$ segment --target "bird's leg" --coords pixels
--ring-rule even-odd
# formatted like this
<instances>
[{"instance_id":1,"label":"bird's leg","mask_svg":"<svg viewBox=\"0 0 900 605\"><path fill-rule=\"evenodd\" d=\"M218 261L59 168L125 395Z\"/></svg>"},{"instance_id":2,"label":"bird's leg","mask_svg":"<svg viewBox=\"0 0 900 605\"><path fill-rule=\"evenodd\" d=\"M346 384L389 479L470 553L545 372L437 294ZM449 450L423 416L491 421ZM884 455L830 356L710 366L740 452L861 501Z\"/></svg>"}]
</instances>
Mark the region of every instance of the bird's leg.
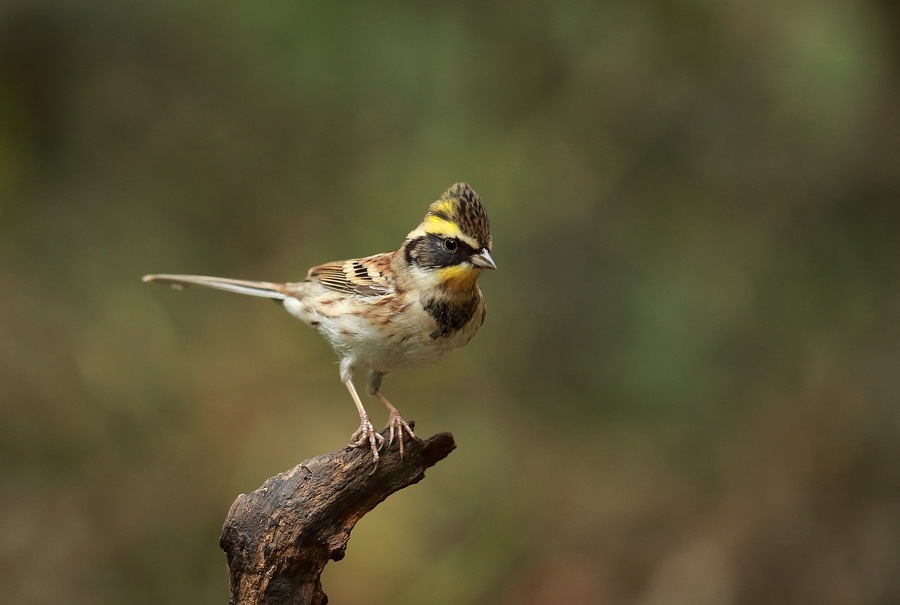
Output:
<instances>
[{"instance_id":1,"label":"bird's leg","mask_svg":"<svg viewBox=\"0 0 900 605\"><path fill-rule=\"evenodd\" d=\"M368 393L380 399L387 409L389 413L389 419L387 427L389 431L388 436L388 448L392 445L395 435L398 439L401 458L402 459L404 452L404 430L411 438L415 439L415 435L412 429L409 425L402 417L396 407L391 404L380 391L380 387L385 374L384 372L372 371L369 376L368 383Z\"/></svg>"},{"instance_id":2,"label":"bird's leg","mask_svg":"<svg viewBox=\"0 0 900 605\"><path fill-rule=\"evenodd\" d=\"M360 418L360 427L353 433L349 446L354 448L363 446L368 442L373 454L374 461L377 466L379 459L379 450L382 445L384 439L374 428L360 400L359 396L351 379L348 377L343 381L351 395L358 410Z\"/></svg>"}]
</instances>

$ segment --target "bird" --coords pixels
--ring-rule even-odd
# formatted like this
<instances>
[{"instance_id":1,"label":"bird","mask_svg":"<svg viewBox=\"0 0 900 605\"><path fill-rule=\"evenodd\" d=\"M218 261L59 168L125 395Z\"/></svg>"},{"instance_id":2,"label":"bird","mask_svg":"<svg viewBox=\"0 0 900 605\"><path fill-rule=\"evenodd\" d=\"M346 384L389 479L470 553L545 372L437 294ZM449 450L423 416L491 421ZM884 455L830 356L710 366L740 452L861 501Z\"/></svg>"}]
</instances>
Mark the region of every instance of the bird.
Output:
<instances>
[{"instance_id":1,"label":"bird","mask_svg":"<svg viewBox=\"0 0 900 605\"><path fill-rule=\"evenodd\" d=\"M480 196L465 181L450 186L428 209L422 222L410 232L397 250L354 259L330 262L312 267L303 281L282 283L195 275L171 274L146 274L142 281L166 284L178 289L194 285L276 300L292 315L318 331L340 357L339 374L356 407L361 426L352 434L349 447L358 448L369 444L376 469L385 438L375 430L354 383L354 370L368 370L367 393L382 401L388 412L387 449L398 439L401 459L404 453L404 434L415 440L413 429L382 393L382 382L387 373L431 365L469 342L485 321L485 300L477 281L483 269L495 269L490 223Z\"/></svg>"}]
</instances>

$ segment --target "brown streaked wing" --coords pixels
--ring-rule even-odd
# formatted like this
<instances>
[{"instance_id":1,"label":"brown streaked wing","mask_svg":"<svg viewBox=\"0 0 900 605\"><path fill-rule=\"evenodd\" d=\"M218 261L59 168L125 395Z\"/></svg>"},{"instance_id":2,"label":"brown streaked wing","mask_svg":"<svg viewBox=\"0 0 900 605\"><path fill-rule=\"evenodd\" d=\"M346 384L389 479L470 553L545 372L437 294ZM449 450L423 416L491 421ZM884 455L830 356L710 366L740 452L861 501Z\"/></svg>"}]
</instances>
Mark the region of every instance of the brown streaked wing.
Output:
<instances>
[{"instance_id":1,"label":"brown streaked wing","mask_svg":"<svg viewBox=\"0 0 900 605\"><path fill-rule=\"evenodd\" d=\"M391 290L393 282L390 266L394 252L389 252L359 259L353 259L328 263L311 268L306 279L316 280L326 287L336 291L367 296L378 296L386 294Z\"/></svg>"}]
</instances>

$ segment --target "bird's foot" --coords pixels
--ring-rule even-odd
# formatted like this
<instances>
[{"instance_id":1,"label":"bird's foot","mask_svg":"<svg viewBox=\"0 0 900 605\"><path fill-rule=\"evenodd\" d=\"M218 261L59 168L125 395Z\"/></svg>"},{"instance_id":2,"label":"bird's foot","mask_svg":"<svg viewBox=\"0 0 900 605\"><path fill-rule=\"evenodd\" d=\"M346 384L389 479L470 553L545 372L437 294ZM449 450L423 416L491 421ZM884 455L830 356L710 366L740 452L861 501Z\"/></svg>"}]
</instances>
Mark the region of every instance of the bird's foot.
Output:
<instances>
[{"instance_id":1,"label":"bird's foot","mask_svg":"<svg viewBox=\"0 0 900 605\"><path fill-rule=\"evenodd\" d=\"M415 439L415 435L409 423L404 420L395 408L389 415L389 421L386 428L388 429L388 449L392 444L396 434L399 444L400 455L402 460L404 453L404 432L408 434L410 438Z\"/></svg>"},{"instance_id":2,"label":"bird's foot","mask_svg":"<svg viewBox=\"0 0 900 605\"><path fill-rule=\"evenodd\" d=\"M383 444L384 437L375 430L368 416L364 414L361 418L360 427L353 433L349 446L355 448L365 446L367 443L371 449L376 467L380 457L379 452Z\"/></svg>"}]
</instances>

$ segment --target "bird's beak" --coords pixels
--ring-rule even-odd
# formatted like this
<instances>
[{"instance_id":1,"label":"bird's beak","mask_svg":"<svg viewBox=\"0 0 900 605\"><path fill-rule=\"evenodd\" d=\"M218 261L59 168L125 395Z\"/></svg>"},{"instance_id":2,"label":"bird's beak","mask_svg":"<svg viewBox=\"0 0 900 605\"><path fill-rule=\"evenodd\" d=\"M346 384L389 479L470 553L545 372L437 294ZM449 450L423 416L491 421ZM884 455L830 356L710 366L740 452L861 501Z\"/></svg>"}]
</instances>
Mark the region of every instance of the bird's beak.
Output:
<instances>
[{"instance_id":1,"label":"bird's beak","mask_svg":"<svg viewBox=\"0 0 900 605\"><path fill-rule=\"evenodd\" d=\"M476 266L482 268L493 269L497 268L489 252L485 247L479 253L470 257L470 261Z\"/></svg>"}]
</instances>

